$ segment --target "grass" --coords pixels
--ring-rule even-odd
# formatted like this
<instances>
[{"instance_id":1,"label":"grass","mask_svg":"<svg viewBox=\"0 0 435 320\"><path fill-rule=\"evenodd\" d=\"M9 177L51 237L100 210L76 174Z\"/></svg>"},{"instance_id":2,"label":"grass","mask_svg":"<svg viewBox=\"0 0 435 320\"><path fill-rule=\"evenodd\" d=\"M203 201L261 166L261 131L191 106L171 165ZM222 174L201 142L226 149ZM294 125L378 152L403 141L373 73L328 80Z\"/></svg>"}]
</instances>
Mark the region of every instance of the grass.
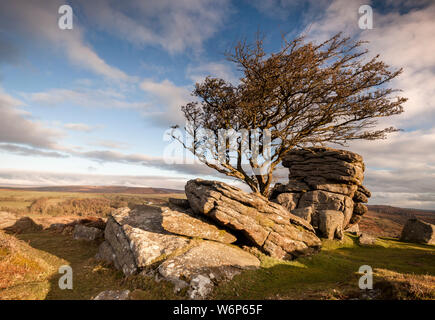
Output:
<instances>
[{"instance_id":1,"label":"grass","mask_svg":"<svg viewBox=\"0 0 435 320\"><path fill-rule=\"evenodd\" d=\"M151 299L179 299L183 296L174 294L172 284L164 281L155 283L153 278L139 275L125 278L121 272L98 262L93 259L98 249L98 243L74 240L70 237L45 231L36 233L17 235L17 239L0 231L0 290L0 300L29 300L88 300L105 290L123 290L128 289L134 293L133 297ZM73 271L73 290L60 290L58 283L59 279L63 275L58 273L59 267L63 265L70 265ZM10 243L7 247L5 243L5 239Z\"/></svg>"},{"instance_id":2,"label":"grass","mask_svg":"<svg viewBox=\"0 0 435 320\"><path fill-rule=\"evenodd\" d=\"M399 242L392 238L380 238L374 247L359 247L354 236L346 236L343 241L324 240L321 252L313 256L301 258L295 261L285 262L260 254L261 269L252 271L245 271L231 281L220 284L215 290L212 298L217 299L347 299L358 296L361 292L358 287L358 268L364 264L373 267L375 285L389 294L383 297L398 299L435 299L435 246L431 246ZM77 241L67 236L46 231L34 233L11 236L0 231L0 299L90 299L100 292L106 290L128 289L133 292L132 296L137 299L179 299L184 298L183 292L174 295L172 284L163 281L156 283L153 278L145 276L135 276L124 278L122 273L93 259L98 248L98 243ZM129 203L138 204L144 203L163 204L168 197L185 198L179 194L135 195L123 194L100 194L0 190L0 208L5 206L25 210L33 201L43 198L48 199L50 205L57 205L68 199L123 199ZM57 281L62 276L58 271L61 265L69 265L73 268L74 290L60 290ZM45 214L29 212L24 215L34 218L45 217Z\"/></svg>"},{"instance_id":3,"label":"grass","mask_svg":"<svg viewBox=\"0 0 435 320\"><path fill-rule=\"evenodd\" d=\"M435 280L435 247L415 244L402 243L392 239L381 239L376 247L361 247L356 244L356 238L347 236L343 242L325 240L322 250L319 254L289 262L284 262L261 255L261 270L249 271L237 276L234 280L219 287L215 292L214 298L219 299L341 299L351 296L355 291L359 291L358 280L361 275L357 273L361 265L370 265L374 271L374 282L385 280L385 276L378 270L385 270L389 272L398 274L404 277L428 276ZM427 298L435 298L435 286L433 286L425 296Z\"/></svg>"},{"instance_id":4,"label":"grass","mask_svg":"<svg viewBox=\"0 0 435 320\"><path fill-rule=\"evenodd\" d=\"M157 204L162 204L166 202L169 197L181 198L185 198L185 194L151 194L95 193L61 192L10 190L6 189L0 189L0 211L9 211L21 215L26 215L39 214L42 212L46 215L58 216L67 214L76 206L77 212L86 211L83 207L78 208L80 203L89 202L89 206L94 205L94 208L88 208L94 212L104 212L108 210L109 206L113 206L122 203L122 206L127 205L131 207L137 205L150 203ZM71 201L77 202L72 205Z\"/></svg>"},{"instance_id":5,"label":"grass","mask_svg":"<svg viewBox=\"0 0 435 320\"><path fill-rule=\"evenodd\" d=\"M387 281L397 287L395 297L406 299L435 299L435 247L415 244L403 243L390 239L380 239L376 247L359 247L354 237L346 237L343 242L326 240L323 249L319 254L289 262L285 262L261 255L261 269L244 272L230 281L217 286L213 299L343 299L351 297L358 291L358 270L361 265L370 265L374 270L375 284ZM183 292L174 294L172 284L162 281L157 283L150 277L138 275L124 278L122 273L93 259L99 244L73 240L68 236L42 231L44 232L18 235L19 240L1 232L0 249L0 299L90 299L103 290L119 290L129 289L135 299L184 299ZM58 272L59 267L66 264L73 268L73 290L60 290L57 282L61 276ZM4 245L5 239L9 240L10 245Z\"/></svg>"}]
</instances>

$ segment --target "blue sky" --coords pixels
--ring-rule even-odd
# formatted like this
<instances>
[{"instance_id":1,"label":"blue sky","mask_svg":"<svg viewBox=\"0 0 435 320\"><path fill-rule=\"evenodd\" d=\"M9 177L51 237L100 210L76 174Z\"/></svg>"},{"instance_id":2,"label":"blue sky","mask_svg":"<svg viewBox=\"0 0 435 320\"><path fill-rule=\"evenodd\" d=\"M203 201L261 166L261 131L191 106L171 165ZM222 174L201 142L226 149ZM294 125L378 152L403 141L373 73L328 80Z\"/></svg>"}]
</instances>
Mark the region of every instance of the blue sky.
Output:
<instances>
[{"instance_id":1,"label":"blue sky","mask_svg":"<svg viewBox=\"0 0 435 320\"><path fill-rule=\"evenodd\" d=\"M164 151L168 144L162 137L171 124L184 124L179 107L192 99L190 94L195 83L209 74L237 83L239 74L223 55L239 40L253 38L258 29L264 34L266 51L271 52L280 49L282 33L291 38L304 33L309 41L320 41L340 31L357 39L369 40L368 49L394 67L404 67L405 73L393 84L404 90L403 95L409 98L403 115L383 121L381 125L395 125L405 130L381 142L356 142L348 148L361 154L367 163L366 185L375 192L371 203L382 203L410 207L435 208L435 104L433 100L435 84L434 1L352 1L336 0L305 1L291 0L235 1L195 0L65 1L57 0L35 1L19 1L5 0L0 3L0 185L108 184L181 188L187 179L198 176L214 178L213 172L199 165L175 166L163 162ZM370 4L374 12L374 29L361 31L358 26L358 8L363 4ZM58 26L58 7L68 3L74 11L73 30L61 30Z\"/></svg>"}]
</instances>

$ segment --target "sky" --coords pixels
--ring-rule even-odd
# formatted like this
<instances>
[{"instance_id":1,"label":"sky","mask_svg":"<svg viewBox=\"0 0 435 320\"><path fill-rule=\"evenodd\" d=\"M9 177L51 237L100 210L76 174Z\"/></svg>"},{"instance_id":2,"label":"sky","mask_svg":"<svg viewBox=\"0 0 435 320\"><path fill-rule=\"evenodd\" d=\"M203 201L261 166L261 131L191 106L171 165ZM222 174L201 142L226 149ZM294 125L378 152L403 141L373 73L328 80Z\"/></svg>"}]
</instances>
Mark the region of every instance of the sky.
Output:
<instances>
[{"instance_id":1,"label":"sky","mask_svg":"<svg viewBox=\"0 0 435 320\"><path fill-rule=\"evenodd\" d=\"M373 192L369 204L384 204L405 207L435 209L435 4L432 0L393 0L375 1L343 0L240 0L131 0L127 1L105 0L40 0L0 0L0 185L114 185L160 187L182 189L187 180L197 177L227 181L203 165L172 163L167 161L175 147L167 138L168 128L175 124L185 124L179 106L195 99L191 95L195 83L209 75L237 83L241 74L224 56L240 40L252 40L258 30L265 36L265 50L271 53L280 49L283 34L288 40L303 34L308 41L320 42L340 31L356 40L367 40L370 55L380 54L380 58L393 68L404 68L403 74L392 82L392 86L403 90L402 95L408 98L404 113L381 121L380 126L395 126L404 130L390 135L386 140L353 142L347 148L362 155L366 164L365 185ZM69 4L73 10L73 30L59 28L59 6ZM360 5L370 5L373 10L373 29L359 29Z\"/></svg>"}]
</instances>

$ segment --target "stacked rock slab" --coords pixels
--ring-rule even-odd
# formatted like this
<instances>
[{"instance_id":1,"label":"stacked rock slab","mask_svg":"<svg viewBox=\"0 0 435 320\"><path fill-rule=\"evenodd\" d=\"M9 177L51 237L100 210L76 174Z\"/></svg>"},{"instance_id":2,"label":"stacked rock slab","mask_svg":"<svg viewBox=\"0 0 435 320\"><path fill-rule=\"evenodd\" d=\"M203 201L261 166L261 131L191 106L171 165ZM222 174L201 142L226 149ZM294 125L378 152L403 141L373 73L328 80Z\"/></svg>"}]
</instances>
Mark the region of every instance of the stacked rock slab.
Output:
<instances>
[{"instance_id":1,"label":"stacked rock slab","mask_svg":"<svg viewBox=\"0 0 435 320\"><path fill-rule=\"evenodd\" d=\"M282 163L284 167L289 168L289 181L286 185L276 184L271 193L271 200L280 204L285 207L293 214L301 217L310 223L320 235L329 239L336 238L341 239L345 230L359 222L362 216L367 212L367 207L362 203L366 203L371 195L369 190L363 186L364 172L365 167L361 156L352 152L327 148L309 148L307 149L296 149L288 152Z\"/></svg>"}]
</instances>

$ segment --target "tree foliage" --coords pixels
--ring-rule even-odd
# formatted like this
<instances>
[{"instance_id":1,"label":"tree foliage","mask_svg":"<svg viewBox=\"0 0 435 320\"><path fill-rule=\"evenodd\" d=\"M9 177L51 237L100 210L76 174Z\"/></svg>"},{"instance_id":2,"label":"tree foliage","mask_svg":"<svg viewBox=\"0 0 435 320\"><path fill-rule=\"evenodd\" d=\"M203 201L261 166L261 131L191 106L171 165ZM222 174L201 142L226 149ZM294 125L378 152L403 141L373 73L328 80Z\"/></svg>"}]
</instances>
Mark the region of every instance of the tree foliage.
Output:
<instances>
[{"instance_id":1,"label":"tree foliage","mask_svg":"<svg viewBox=\"0 0 435 320\"><path fill-rule=\"evenodd\" d=\"M386 138L386 134L399 130L393 127L376 129L378 119L402 113L405 99L394 94L400 90L390 88L387 84L401 73L403 69L393 70L376 56L368 59L368 50L362 50L364 42L355 42L339 34L320 44L308 42L302 37L289 41L283 40L283 47L277 53L265 54L262 39L258 38L254 44L239 42L228 56L229 60L235 63L242 76L239 84L232 84L222 79L208 77L201 83L196 84L193 95L199 99L181 107L187 122L186 131L191 139L187 142L175 137L202 162L221 173L244 181L255 192L267 195L273 178L273 172L288 151L294 148L302 148L315 145L336 144L345 145L348 141L360 139L373 140ZM238 135L234 145L227 139L219 139L219 133L223 130L233 130L237 133L249 131L247 135ZM253 128L259 131L259 152L252 152ZM267 159L262 155L266 148L266 140L271 154ZM223 149L227 150L223 159L218 151ZM269 139L264 139L266 131ZM244 142L249 147L243 148Z\"/></svg>"}]
</instances>

